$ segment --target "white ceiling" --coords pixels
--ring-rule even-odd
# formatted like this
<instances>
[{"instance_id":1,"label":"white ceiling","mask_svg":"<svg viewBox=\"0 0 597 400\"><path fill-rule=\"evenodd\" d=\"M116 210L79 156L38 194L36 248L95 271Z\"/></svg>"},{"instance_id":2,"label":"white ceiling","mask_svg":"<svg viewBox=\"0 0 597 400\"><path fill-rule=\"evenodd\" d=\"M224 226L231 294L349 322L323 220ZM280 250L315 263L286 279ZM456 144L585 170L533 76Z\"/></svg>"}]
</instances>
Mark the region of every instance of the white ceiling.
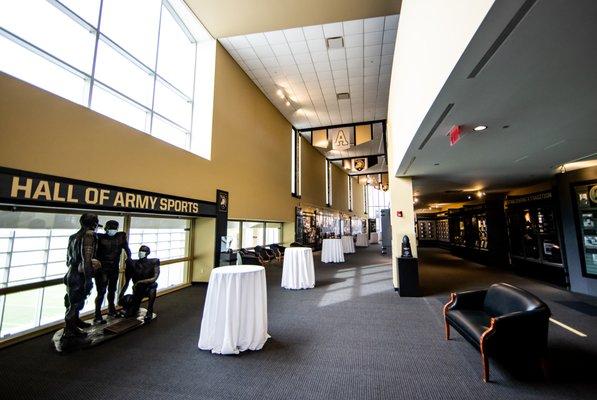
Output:
<instances>
[{"instance_id":1,"label":"white ceiling","mask_svg":"<svg viewBox=\"0 0 597 400\"><path fill-rule=\"evenodd\" d=\"M289 121L298 129L385 119L387 114L387 107L392 63L399 15L364 19L223 38L219 39L221 43L254 82ZM344 49L327 49L326 38L342 36L344 40ZM277 93L280 88L285 92L294 104L287 106ZM336 93L350 92L351 100L337 100Z\"/></svg>"}]
</instances>

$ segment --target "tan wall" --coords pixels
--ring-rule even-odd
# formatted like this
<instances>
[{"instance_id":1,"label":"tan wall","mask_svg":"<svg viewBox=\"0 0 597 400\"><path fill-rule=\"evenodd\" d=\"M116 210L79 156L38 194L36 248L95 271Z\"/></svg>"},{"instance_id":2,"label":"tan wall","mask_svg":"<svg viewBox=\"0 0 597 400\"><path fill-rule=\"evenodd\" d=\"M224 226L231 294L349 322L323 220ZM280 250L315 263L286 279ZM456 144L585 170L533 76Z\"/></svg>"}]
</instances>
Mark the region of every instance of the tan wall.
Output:
<instances>
[{"instance_id":1,"label":"tan wall","mask_svg":"<svg viewBox=\"0 0 597 400\"><path fill-rule=\"evenodd\" d=\"M358 179L353 178L353 211L356 216L363 217L365 212L364 207L364 185L358 184Z\"/></svg>"},{"instance_id":2,"label":"tan wall","mask_svg":"<svg viewBox=\"0 0 597 400\"><path fill-rule=\"evenodd\" d=\"M332 180L332 187L333 191L332 196L332 208L343 211L348 212L348 181L347 174L343 172L343 170L335 165L332 164L331 172Z\"/></svg>"},{"instance_id":3,"label":"tan wall","mask_svg":"<svg viewBox=\"0 0 597 400\"><path fill-rule=\"evenodd\" d=\"M0 163L4 166L115 185L206 200L215 200L216 188L230 191L230 217L288 221L293 219L290 191L290 124L255 86L223 48L217 45L212 152L212 161L208 161L89 110L5 75L0 76L0 139Z\"/></svg>"},{"instance_id":4,"label":"tan wall","mask_svg":"<svg viewBox=\"0 0 597 400\"><path fill-rule=\"evenodd\" d=\"M302 184L301 203L306 203L322 207L325 206L325 161L322 154L301 137L301 180Z\"/></svg>"},{"instance_id":5,"label":"tan wall","mask_svg":"<svg viewBox=\"0 0 597 400\"><path fill-rule=\"evenodd\" d=\"M294 222L294 207L300 202L290 195L290 158L291 125L267 99L223 48L217 45L211 162L90 110L4 74L0 76L0 166L167 194L214 201L217 188L230 191L229 218ZM302 184L303 200L320 207L325 207L325 176L323 156L304 141L302 148L303 162ZM208 222L201 219L196 222L196 231L205 241L195 244L197 258L194 263L193 278L202 280L209 275L208 267L213 263L213 253L203 246L207 240L213 250L213 230ZM290 226L284 232L284 242L293 241ZM345 210L345 195L340 193L338 198Z\"/></svg>"}]
</instances>

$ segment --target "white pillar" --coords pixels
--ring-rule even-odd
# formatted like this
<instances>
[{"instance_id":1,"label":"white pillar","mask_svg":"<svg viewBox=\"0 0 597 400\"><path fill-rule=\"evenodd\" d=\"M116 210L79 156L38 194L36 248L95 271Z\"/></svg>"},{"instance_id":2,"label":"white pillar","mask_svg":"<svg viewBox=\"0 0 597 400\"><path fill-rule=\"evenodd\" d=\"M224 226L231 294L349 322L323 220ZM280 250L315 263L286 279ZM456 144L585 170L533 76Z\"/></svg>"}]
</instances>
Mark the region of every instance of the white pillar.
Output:
<instances>
[{"instance_id":1,"label":"white pillar","mask_svg":"<svg viewBox=\"0 0 597 400\"><path fill-rule=\"evenodd\" d=\"M397 257L401 256L401 247L402 239L406 234L410 240L413 257L417 257L417 252L414 221L415 217L413 199L412 179L408 177L402 178L398 178L390 176L389 182L391 201L391 217L392 239L392 254L393 284L394 288L398 288ZM397 216L401 213L402 217Z\"/></svg>"}]
</instances>

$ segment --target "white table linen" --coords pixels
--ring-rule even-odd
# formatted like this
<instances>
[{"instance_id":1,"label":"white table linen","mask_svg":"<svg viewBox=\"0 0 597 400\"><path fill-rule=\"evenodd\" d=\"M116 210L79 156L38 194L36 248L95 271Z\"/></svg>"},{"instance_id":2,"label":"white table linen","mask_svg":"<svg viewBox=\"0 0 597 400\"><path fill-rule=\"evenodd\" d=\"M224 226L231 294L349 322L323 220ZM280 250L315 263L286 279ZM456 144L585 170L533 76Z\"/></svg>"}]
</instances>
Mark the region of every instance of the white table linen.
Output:
<instances>
[{"instance_id":1,"label":"white table linen","mask_svg":"<svg viewBox=\"0 0 597 400\"><path fill-rule=\"evenodd\" d=\"M346 253L355 253L355 248L354 241L352 236L342 236L343 252Z\"/></svg>"},{"instance_id":2,"label":"white table linen","mask_svg":"<svg viewBox=\"0 0 597 400\"><path fill-rule=\"evenodd\" d=\"M369 242L366 234L357 234L356 241L356 246L359 247L367 247L369 244Z\"/></svg>"},{"instance_id":3,"label":"white table linen","mask_svg":"<svg viewBox=\"0 0 597 400\"><path fill-rule=\"evenodd\" d=\"M237 354L241 351L250 350L260 350L270 336L267 332L268 319L267 314L267 299L265 270L262 266L248 265L216 267L211 272L205 301L198 347L203 350L209 350L213 353L220 354Z\"/></svg>"},{"instance_id":4,"label":"white table linen","mask_svg":"<svg viewBox=\"0 0 597 400\"><path fill-rule=\"evenodd\" d=\"M372 232L370 235L370 243L377 244L379 241L379 236L377 232Z\"/></svg>"},{"instance_id":5,"label":"white table linen","mask_svg":"<svg viewBox=\"0 0 597 400\"><path fill-rule=\"evenodd\" d=\"M321 256L321 260L323 263L338 262L345 262L343 247L341 239L323 239Z\"/></svg>"},{"instance_id":6,"label":"white table linen","mask_svg":"<svg viewBox=\"0 0 597 400\"><path fill-rule=\"evenodd\" d=\"M290 247L285 249L284 256L281 286L287 289L307 289L315 287L315 276L312 249L307 247Z\"/></svg>"}]
</instances>

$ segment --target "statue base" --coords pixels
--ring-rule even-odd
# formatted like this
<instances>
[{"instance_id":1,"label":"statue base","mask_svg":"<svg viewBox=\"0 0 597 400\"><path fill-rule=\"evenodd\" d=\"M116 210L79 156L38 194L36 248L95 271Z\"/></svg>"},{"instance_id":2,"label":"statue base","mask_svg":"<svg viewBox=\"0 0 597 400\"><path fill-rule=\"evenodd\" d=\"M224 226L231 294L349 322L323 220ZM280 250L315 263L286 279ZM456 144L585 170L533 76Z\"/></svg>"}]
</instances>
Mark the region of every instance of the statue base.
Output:
<instances>
[{"instance_id":1,"label":"statue base","mask_svg":"<svg viewBox=\"0 0 597 400\"><path fill-rule=\"evenodd\" d=\"M147 313L146 308L140 308L136 317L125 318L113 317L105 315L104 319L108 322L104 324L93 324L90 328L81 329L88 334L85 338L74 337L63 337L64 329L60 329L52 336L51 344L56 351L60 353L65 353L92 347L138 328L148 323L144 319ZM152 321L156 319L157 314L153 313ZM85 321L92 324L92 318Z\"/></svg>"}]
</instances>

